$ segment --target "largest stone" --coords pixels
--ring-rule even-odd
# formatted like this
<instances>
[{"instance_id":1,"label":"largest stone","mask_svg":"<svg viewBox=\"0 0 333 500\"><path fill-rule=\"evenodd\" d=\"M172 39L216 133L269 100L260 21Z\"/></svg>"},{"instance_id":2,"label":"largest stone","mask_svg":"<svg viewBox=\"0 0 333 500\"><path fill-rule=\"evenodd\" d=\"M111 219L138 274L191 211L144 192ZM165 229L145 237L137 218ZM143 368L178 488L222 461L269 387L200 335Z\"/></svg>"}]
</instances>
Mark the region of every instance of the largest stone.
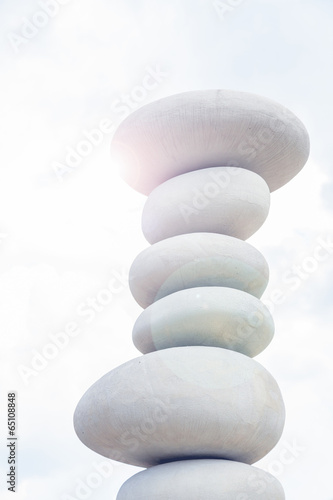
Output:
<instances>
[{"instance_id":1,"label":"largest stone","mask_svg":"<svg viewBox=\"0 0 333 500\"><path fill-rule=\"evenodd\" d=\"M74 418L76 432L84 444L101 455L130 464L145 467L175 460L197 458L219 458L244 462L251 464L262 458L275 446L281 435L285 418L284 407L279 388L270 373L257 362L246 356L223 348L193 346L172 348L154 352L132 360L111 371L100 379L84 394L77 407Z\"/></svg>"}]
</instances>

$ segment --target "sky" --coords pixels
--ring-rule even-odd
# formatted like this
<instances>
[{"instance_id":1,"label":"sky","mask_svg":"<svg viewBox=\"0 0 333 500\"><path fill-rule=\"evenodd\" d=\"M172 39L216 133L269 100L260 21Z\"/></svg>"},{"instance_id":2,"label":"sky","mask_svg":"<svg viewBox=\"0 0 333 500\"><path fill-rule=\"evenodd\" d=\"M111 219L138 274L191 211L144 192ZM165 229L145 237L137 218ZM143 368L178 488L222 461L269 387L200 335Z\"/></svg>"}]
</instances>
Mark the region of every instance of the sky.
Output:
<instances>
[{"instance_id":1,"label":"sky","mask_svg":"<svg viewBox=\"0 0 333 500\"><path fill-rule=\"evenodd\" d=\"M328 0L230 0L215 2L208 0L125 0L118 2L111 0L2 0L0 6L1 56L0 75L1 136L0 187L0 317L2 344L0 352L1 395L0 428L0 497L13 498L7 488L7 393L15 391L17 408L17 500L70 500L82 498L114 500L122 483L140 469L104 459L84 446L75 435L72 422L74 409L88 387L113 368L139 355L131 340L132 327L141 310L132 297L127 284L128 269L136 255L148 245L141 232L141 212L146 198L123 183L108 151L115 128L132 110L162 97L189 90L221 88L252 92L275 100L289 108L304 122L311 139L311 154L306 166L291 182L271 195L271 209L265 224L248 241L264 255L270 267L270 282L262 298L273 314L276 330L272 344L256 358L276 379L283 394L287 415L283 436L277 446L256 465L274 474L282 483L288 500L333 500L333 488L331 479L333 436L332 362L333 228L333 187L331 126L332 90L333 4ZM90 304L107 293L112 288L112 300L93 311Z\"/></svg>"}]
</instances>

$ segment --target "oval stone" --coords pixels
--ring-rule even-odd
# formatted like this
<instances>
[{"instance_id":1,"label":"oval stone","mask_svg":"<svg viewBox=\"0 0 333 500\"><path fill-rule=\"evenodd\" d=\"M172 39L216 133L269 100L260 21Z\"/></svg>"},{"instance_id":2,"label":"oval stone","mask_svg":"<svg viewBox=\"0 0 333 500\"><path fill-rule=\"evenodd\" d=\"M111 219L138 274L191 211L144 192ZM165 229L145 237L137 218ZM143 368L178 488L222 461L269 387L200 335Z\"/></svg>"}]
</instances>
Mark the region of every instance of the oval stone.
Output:
<instances>
[{"instance_id":1,"label":"oval stone","mask_svg":"<svg viewBox=\"0 0 333 500\"><path fill-rule=\"evenodd\" d=\"M120 125L114 135L111 146L113 161L119 166L124 180L135 189L144 194L149 194L155 187L169 179L187 172L205 168L220 166L234 166L244 168L255 172L265 179L272 192L289 181L302 169L309 155L309 137L304 125L293 113L283 106L270 99L250 93L228 90L199 90L173 95L143 106L129 115Z\"/></svg>"},{"instance_id":2,"label":"oval stone","mask_svg":"<svg viewBox=\"0 0 333 500\"><path fill-rule=\"evenodd\" d=\"M155 466L134 475L123 484L117 496L117 500L239 500L285 500L285 495L281 484L274 476L255 467L238 462L222 460L185 460Z\"/></svg>"},{"instance_id":3,"label":"oval stone","mask_svg":"<svg viewBox=\"0 0 333 500\"><path fill-rule=\"evenodd\" d=\"M262 254L250 244L234 237L211 233L192 233L175 236L158 242L141 252L135 259L129 271L129 284L133 297L144 308L163 297L180 290L190 288L204 286L222 286L239 289L249 293L259 298L266 288L268 281L268 266Z\"/></svg>"},{"instance_id":4,"label":"oval stone","mask_svg":"<svg viewBox=\"0 0 333 500\"><path fill-rule=\"evenodd\" d=\"M84 394L75 411L74 424L77 435L85 445L100 454L115 460L142 467L148 467L166 462L188 459L216 458L253 463L265 456L277 444L283 430L285 415L281 394L276 382L266 369L253 359L236 352L220 348L192 346L174 348L153 352L127 362L102 377Z\"/></svg>"},{"instance_id":5,"label":"oval stone","mask_svg":"<svg viewBox=\"0 0 333 500\"><path fill-rule=\"evenodd\" d=\"M274 322L268 309L259 299L245 292L235 289L224 287L198 287L179 291L169 295L153 303L143 311L134 324L133 333L133 343L143 354L157 350L173 347L196 345L219 347L233 350L252 357L263 351L273 338L274 330Z\"/></svg>"},{"instance_id":6,"label":"oval stone","mask_svg":"<svg viewBox=\"0 0 333 500\"><path fill-rule=\"evenodd\" d=\"M270 191L262 177L248 170L232 167L214 167L191 172L172 178L156 187L147 198L142 215L142 230L147 241L152 244L166 238L185 233L202 232L221 233L245 240L255 233L264 222L269 212L270 200Z\"/></svg>"}]
</instances>

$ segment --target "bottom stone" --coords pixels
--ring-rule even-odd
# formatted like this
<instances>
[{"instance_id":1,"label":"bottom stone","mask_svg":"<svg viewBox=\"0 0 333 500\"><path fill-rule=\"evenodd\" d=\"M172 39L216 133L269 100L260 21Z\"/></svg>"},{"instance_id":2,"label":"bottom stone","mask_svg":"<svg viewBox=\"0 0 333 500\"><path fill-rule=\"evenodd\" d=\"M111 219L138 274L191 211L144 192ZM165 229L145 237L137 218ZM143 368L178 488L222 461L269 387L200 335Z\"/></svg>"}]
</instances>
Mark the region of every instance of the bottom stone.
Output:
<instances>
[{"instance_id":1,"label":"bottom stone","mask_svg":"<svg viewBox=\"0 0 333 500\"><path fill-rule=\"evenodd\" d=\"M224 460L206 460L188 460L168 463L152 467L133 476L123 484L117 496L117 500L238 500L286 500L282 486L272 475L257 468L243 463Z\"/></svg>"}]
</instances>

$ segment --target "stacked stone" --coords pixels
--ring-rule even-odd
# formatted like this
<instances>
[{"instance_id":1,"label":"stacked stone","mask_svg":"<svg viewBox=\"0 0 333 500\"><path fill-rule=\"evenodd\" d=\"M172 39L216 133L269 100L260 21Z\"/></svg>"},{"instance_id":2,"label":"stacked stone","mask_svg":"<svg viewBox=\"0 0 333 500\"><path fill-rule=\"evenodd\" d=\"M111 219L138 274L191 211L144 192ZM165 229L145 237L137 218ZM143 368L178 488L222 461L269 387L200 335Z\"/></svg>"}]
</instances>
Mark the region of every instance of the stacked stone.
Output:
<instances>
[{"instance_id":1,"label":"stacked stone","mask_svg":"<svg viewBox=\"0 0 333 500\"><path fill-rule=\"evenodd\" d=\"M285 496L280 483L269 474L252 466L275 446L283 430L285 415L281 394L276 382L266 369L252 358L264 350L273 338L274 323L268 310L260 300L268 281L268 266L263 256L245 240L258 230L268 215L271 192L287 182L305 165L309 152L309 140L304 126L292 112L272 101L252 94L230 91L213 90L184 93L166 98L140 108L121 124L114 137L112 147L114 157L122 164L124 177L131 186L148 196L143 213L142 226L145 237L151 245L134 260L129 275L130 289L135 299L144 309L134 325L133 342L143 355L111 371L94 384L81 399L75 413L75 429L82 442L101 455L147 469L130 478L119 491L117 500L169 500L180 499L203 500L283 500Z\"/></svg>"}]
</instances>

